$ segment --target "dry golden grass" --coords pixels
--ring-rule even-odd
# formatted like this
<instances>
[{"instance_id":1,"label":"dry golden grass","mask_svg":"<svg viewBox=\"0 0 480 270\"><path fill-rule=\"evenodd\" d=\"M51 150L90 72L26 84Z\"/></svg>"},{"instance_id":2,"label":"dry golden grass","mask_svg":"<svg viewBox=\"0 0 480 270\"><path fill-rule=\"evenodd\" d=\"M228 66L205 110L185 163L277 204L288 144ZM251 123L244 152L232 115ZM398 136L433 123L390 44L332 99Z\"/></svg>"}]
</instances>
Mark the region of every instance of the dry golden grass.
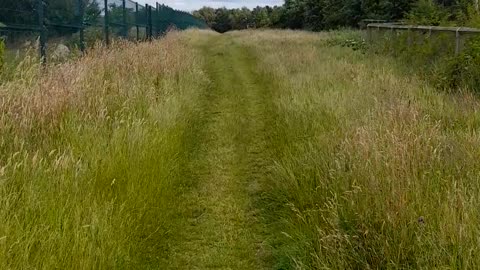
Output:
<instances>
[{"instance_id":1,"label":"dry golden grass","mask_svg":"<svg viewBox=\"0 0 480 270\"><path fill-rule=\"evenodd\" d=\"M41 69L34 59L28 58L19 65L13 77L0 84L1 135L0 144L0 268L5 269L80 269L143 268L155 263L164 251L169 232L168 219L180 188L189 184L182 165L188 156L189 146L195 142L195 122L191 120L198 115L197 100L206 83L199 59L186 42L188 33L171 32L164 39L150 43L117 43L108 48L97 47L83 58Z\"/></svg>"},{"instance_id":2,"label":"dry golden grass","mask_svg":"<svg viewBox=\"0 0 480 270\"><path fill-rule=\"evenodd\" d=\"M284 247L278 253L297 268L333 268L337 269L364 268L478 268L480 261L479 243L480 217L477 213L480 192L479 141L478 129L480 121L478 98L469 93L449 94L439 92L418 79L402 75L396 68L397 64L390 59L351 51L347 48L323 46L331 34L294 33L273 31L241 32L232 35L238 40L255 51L260 62L260 70L278 89L273 93L278 115L273 126L271 180L267 185L270 191L268 197L277 203L270 205L278 232L275 244Z\"/></svg>"}]
</instances>

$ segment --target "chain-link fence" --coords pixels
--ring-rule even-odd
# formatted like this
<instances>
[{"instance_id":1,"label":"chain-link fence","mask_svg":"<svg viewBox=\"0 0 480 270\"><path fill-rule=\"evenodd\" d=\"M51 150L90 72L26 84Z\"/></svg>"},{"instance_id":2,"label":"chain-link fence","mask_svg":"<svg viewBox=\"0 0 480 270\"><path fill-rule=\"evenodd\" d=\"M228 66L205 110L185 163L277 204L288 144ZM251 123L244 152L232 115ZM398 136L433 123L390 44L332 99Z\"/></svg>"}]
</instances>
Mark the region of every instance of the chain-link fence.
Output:
<instances>
[{"instance_id":1,"label":"chain-link fence","mask_svg":"<svg viewBox=\"0 0 480 270\"><path fill-rule=\"evenodd\" d=\"M0 0L0 37L6 45L5 60L9 61L22 58L24 54L37 52L31 48L38 49L41 59L45 61L68 57L72 54L79 54L99 41L108 45L112 39L117 38L140 41L150 40L163 34L171 28L184 29L192 27L205 28L206 24L189 13L172 9L172 8L158 3L154 6L140 4L130 0Z\"/></svg>"}]
</instances>

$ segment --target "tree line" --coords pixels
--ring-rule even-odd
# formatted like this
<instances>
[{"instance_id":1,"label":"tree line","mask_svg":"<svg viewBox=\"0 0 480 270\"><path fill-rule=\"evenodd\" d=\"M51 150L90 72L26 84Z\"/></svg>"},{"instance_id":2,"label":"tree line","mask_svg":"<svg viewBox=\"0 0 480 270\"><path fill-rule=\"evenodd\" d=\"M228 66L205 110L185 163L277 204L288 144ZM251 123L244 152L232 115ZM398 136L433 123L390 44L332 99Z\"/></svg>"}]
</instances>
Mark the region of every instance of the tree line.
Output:
<instances>
[{"instance_id":1,"label":"tree line","mask_svg":"<svg viewBox=\"0 0 480 270\"><path fill-rule=\"evenodd\" d=\"M478 13L478 0L285 0L283 6L247 8L233 9L204 7L199 10L193 12L193 15L203 20L213 29L219 32L252 28L279 28L304 29L316 31L344 27L357 27L362 19L373 19L389 21L405 20L411 23L433 25L457 24L475 26L480 24Z\"/></svg>"}]
</instances>

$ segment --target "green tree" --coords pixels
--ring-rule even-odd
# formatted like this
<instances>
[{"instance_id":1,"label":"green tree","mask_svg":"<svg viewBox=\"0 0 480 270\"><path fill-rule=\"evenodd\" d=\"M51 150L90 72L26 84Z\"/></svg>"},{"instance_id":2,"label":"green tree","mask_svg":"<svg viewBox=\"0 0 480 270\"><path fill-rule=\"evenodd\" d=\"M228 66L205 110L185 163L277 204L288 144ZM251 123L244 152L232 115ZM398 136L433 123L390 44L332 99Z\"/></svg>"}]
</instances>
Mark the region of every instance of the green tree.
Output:
<instances>
[{"instance_id":1,"label":"green tree","mask_svg":"<svg viewBox=\"0 0 480 270\"><path fill-rule=\"evenodd\" d=\"M284 3L285 10L282 14L281 19L283 21L284 27L288 28L297 29L303 28L305 24L305 11L306 5L305 0L285 0L285 5Z\"/></svg>"},{"instance_id":2,"label":"green tree","mask_svg":"<svg viewBox=\"0 0 480 270\"><path fill-rule=\"evenodd\" d=\"M36 19L36 2L32 0L1 0L0 9L0 21L6 25L13 24L25 24L32 25L37 24Z\"/></svg>"},{"instance_id":3,"label":"green tree","mask_svg":"<svg viewBox=\"0 0 480 270\"><path fill-rule=\"evenodd\" d=\"M270 20L266 8L264 8L257 6L257 7L253 9L252 13L253 19L254 17L255 27L258 28L262 28L270 26Z\"/></svg>"},{"instance_id":4,"label":"green tree","mask_svg":"<svg viewBox=\"0 0 480 270\"><path fill-rule=\"evenodd\" d=\"M88 0L90 1L86 1L85 5L84 22L85 23L89 25L93 25L98 23L100 21L98 21L101 16L101 9L98 2L94 0Z\"/></svg>"},{"instance_id":5,"label":"green tree","mask_svg":"<svg viewBox=\"0 0 480 270\"><path fill-rule=\"evenodd\" d=\"M252 27L253 27L254 24L252 15L252 11L245 7L244 7L240 9L236 9L232 10L231 19L232 28L235 29L241 30L242 29L246 29Z\"/></svg>"},{"instance_id":6,"label":"green tree","mask_svg":"<svg viewBox=\"0 0 480 270\"><path fill-rule=\"evenodd\" d=\"M270 23L271 23L271 27L280 28L284 27L283 26L282 17L285 10L283 6L274 6L273 8L267 7L267 9L269 13Z\"/></svg>"},{"instance_id":7,"label":"green tree","mask_svg":"<svg viewBox=\"0 0 480 270\"><path fill-rule=\"evenodd\" d=\"M231 11L225 8L220 8L215 11L215 19L212 25L212 28L216 31L223 33L232 30L232 20Z\"/></svg>"},{"instance_id":8,"label":"green tree","mask_svg":"<svg viewBox=\"0 0 480 270\"><path fill-rule=\"evenodd\" d=\"M210 7L205 7L193 12L193 15L198 18L204 21L209 27L213 27L213 26L215 23L216 18L215 9Z\"/></svg>"},{"instance_id":9,"label":"green tree","mask_svg":"<svg viewBox=\"0 0 480 270\"><path fill-rule=\"evenodd\" d=\"M408 21L413 24L424 25L434 25L432 26L440 25L447 21L448 13L447 15L446 10L432 0L419 0L414 6L410 12L407 16Z\"/></svg>"}]
</instances>

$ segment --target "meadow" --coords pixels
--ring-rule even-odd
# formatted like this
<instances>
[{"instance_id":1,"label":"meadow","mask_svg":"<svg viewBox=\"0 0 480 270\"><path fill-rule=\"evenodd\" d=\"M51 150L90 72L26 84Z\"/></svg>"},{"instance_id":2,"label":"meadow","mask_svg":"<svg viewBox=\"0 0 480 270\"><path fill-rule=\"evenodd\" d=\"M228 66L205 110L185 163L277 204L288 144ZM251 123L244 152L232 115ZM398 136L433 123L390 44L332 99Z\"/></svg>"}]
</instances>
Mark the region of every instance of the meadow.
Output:
<instances>
[{"instance_id":1,"label":"meadow","mask_svg":"<svg viewBox=\"0 0 480 270\"><path fill-rule=\"evenodd\" d=\"M480 267L479 235L480 121L478 96L470 90L441 91L415 74L404 72L406 64L388 56L366 53L331 44L333 32L276 31L272 30L236 31L221 35L209 31L190 30L170 33L165 37L150 43L115 42L109 49L98 45L81 58L41 68L37 59L27 56L14 70L0 75L0 268L5 269L402 269L474 269Z\"/></svg>"}]
</instances>

